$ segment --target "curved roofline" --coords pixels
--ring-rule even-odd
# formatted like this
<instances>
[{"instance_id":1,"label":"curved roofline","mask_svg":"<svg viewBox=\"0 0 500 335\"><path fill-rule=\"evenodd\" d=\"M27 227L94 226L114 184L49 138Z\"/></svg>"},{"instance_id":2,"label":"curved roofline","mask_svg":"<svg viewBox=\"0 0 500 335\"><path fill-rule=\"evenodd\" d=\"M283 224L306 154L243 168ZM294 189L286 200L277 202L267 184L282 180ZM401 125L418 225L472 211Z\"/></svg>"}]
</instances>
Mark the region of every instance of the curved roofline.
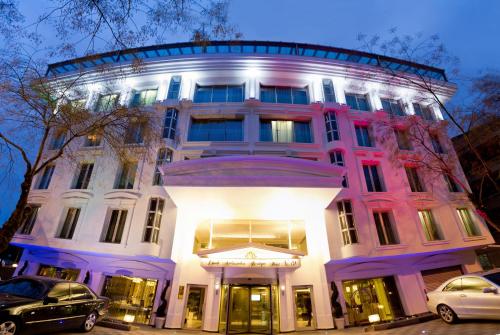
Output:
<instances>
[{"instance_id":1,"label":"curved roofline","mask_svg":"<svg viewBox=\"0 0 500 335\"><path fill-rule=\"evenodd\" d=\"M115 64L140 59L149 59L161 57L206 54L248 54L289 55L337 60L386 68L395 71L416 74L437 80L448 81L444 70L426 65L372 53L361 51L321 45L287 42L257 41L229 40L227 41L213 41L189 42L155 45L113 51L86 56L55 63L48 65L46 76L69 73L78 70L86 70L106 64Z\"/></svg>"}]
</instances>

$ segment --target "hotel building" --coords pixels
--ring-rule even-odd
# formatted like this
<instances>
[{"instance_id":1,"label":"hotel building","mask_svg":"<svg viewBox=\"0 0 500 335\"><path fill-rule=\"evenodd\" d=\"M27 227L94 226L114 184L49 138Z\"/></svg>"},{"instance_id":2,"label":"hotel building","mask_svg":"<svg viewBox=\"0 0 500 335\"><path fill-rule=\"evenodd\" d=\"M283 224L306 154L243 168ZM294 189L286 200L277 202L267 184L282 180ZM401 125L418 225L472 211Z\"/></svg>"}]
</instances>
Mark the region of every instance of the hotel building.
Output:
<instances>
[{"instance_id":1,"label":"hotel building","mask_svg":"<svg viewBox=\"0 0 500 335\"><path fill-rule=\"evenodd\" d=\"M405 141L405 128L397 128L388 140L399 146L401 154L394 158L376 134L379 121L417 115L430 124L444 122L438 106L422 102L417 86L394 82L383 68L432 78L439 98L447 102L456 91L442 70L364 52L314 45L277 42L238 41L163 45L107 53L49 65L47 78L57 81L85 73L82 85L87 95L79 97L89 110L123 104L162 114L164 142L155 149L155 159L140 157L123 164L104 154L105 143L97 136L90 136L77 143L79 162L60 160L39 175L28 200L33 210L12 242L25 249L18 270L25 274L55 276L87 282L97 293L111 298L110 318L148 324L163 299L168 302L165 328L181 328L230 333L273 333L309 329L333 329L332 300L338 299L348 325L361 325L374 318L386 321L426 312L425 293L453 275L481 270L474 250L494 242L466 195L447 178L431 181L415 166L405 163L405 158L415 153L416 145ZM427 141L447 159L457 159L447 134L436 132ZM139 129L125 139L125 145L141 146L142 136ZM121 77L111 91L102 87L114 77ZM54 134L51 148L57 148L61 134ZM130 70L138 60L143 65L140 72ZM103 64L110 68L105 72L98 71Z\"/></svg>"}]
</instances>

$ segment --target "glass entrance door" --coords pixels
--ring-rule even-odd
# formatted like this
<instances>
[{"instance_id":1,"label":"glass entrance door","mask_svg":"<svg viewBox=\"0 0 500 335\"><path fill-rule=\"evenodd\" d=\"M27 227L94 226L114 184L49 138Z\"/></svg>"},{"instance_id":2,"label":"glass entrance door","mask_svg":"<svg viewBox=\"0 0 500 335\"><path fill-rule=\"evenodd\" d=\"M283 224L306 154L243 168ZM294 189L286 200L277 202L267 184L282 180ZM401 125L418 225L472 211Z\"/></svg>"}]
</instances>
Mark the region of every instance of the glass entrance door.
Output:
<instances>
[{"instance_id":1,"label":"glass entrance door","mask_svg":"<svg viewBox=\"0 0 500 335\"><path fill-rule=\"evenodd\" d=\"M184 328L193 329L201 329L203 320L203 311L205 296L205 288L197 286L190 286L188 290L188 295L186 305L184 323Z\"/></svg>"},{"instance_id":2,"label":"glass entrance door","mask_svg":"<svg viewBox=\"0 0 500 335\"><path fill-rule=\"evenodd\" d=\"M270 286L252 286L232 285L229 289L228 328L229 333L258 333L271 334L271 293Z\"/></svg>"}]
</instances>

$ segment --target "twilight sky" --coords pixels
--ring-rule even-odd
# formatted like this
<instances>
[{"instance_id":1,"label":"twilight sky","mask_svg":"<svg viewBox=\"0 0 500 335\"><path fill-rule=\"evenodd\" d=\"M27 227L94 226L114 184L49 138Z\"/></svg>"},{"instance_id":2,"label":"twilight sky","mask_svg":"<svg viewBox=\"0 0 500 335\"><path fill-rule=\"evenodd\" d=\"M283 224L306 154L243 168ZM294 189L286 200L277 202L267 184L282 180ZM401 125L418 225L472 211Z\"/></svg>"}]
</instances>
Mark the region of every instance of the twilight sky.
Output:
<instances>
[{"instance_id":1,"label":"twilight sky","mask_svg":"<svg viewBox=\"0 0 500 335\"><path fill-rule=\"evenodd\" d=\"M459 103L465 97L468 78L488 69L500 70L500 1L494 0L427 0L411 1L387 0L231 0L230 11L230 19L238 25L244 39L299 42L328 45L354 49L358 48L359 44L356 39L358 33L386 35L389 29L397 27L399 34L413 34L421 32L427 35L438 34L450 52L460 59L461 76L455 79L459 90L454 102ZM19 180L22 170L5 178L0 179L0 225L8 217L14 206L17 199ZM42 6L49 4L49 0L21 0L21 7L29 22L46 9ZM172 37L168 42L182 42L188 39L189 35L179 34ZM47 39L53 35L47 32Z\"/></svg>"}]
</instances>

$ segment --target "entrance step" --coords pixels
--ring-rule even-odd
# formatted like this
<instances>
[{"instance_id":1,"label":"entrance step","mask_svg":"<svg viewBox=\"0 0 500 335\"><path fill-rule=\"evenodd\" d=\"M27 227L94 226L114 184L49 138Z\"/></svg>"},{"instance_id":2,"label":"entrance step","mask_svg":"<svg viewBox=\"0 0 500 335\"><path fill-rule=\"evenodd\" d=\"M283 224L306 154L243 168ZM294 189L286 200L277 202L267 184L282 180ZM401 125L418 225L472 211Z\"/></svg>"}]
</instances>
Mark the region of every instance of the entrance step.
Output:
<instances>
[{"instance_id":1,"label":"entrance step","mask_svg":"<svg viewBox=\"0 0 500 335\"><path fill-rule=\"evenodd\" d=\"M109 319L103 319L96 324L103 327L105 327L119 330L130 331L136 331L140 329L141 328L137 326L124 321Z\"/></svg>"},{"instance_id":2,"label":"entrance step","mask_svg":"<svg viewBox=\"0 0 500 335\"><path fill-rule=\"evenodd\" d=\"M425 313L406 318L378 324L371 325L363 328L363 332L367 332L385 330L395 328L407 326L432 320L439 317L431 313Z\"/></svg>"}]
</instances>

